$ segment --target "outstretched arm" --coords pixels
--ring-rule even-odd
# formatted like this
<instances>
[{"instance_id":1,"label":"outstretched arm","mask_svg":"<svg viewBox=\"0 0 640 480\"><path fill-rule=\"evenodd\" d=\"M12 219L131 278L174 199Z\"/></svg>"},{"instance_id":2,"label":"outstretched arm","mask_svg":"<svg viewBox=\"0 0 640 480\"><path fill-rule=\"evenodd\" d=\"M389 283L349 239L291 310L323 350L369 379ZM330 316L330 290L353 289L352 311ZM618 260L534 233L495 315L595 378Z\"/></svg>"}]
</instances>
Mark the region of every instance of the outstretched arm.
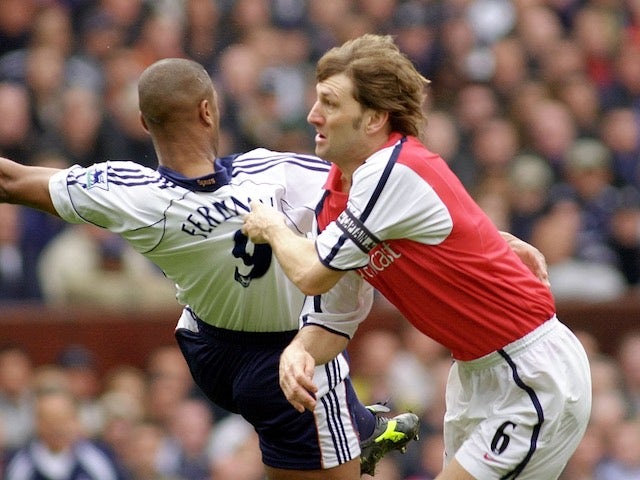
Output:
<instances>
[{"instance_id":1,"label":"outstretched arm","mask_svg":"<svg viewBox=\"0 0 640 480\"><path fill-rule=\"evenodd\" d=\"M49 178L59 170L54 168L23 165L5 158L0 157L0 202L5 203L21 204L29 207L36 208L57 216L58 215L53 205L49 191Z\"/></svg>"}]
</instances>

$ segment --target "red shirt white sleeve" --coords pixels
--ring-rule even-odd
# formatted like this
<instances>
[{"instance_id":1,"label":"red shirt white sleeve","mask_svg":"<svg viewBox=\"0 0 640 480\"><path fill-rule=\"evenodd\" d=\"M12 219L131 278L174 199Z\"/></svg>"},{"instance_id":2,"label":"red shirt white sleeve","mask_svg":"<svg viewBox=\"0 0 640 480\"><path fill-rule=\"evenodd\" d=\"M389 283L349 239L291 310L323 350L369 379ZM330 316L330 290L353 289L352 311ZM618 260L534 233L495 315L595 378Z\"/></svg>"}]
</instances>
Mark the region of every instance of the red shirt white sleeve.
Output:
<instances>
[{"instance_id":1,"label":"red shirt white sleeve","mask_svg":"<svg viewBox=\"0 0 640 480\"><path fill-rule=\"evenodd\" d=\"M393 134L388 144L369 158L354 174L346 208L345 197L338 189L339 172L334 166L326 185L327 193L317 211L320 232L316 245L320 259L328 267L341 270L355 269L421 331L450 349L455 359L472 360L497 350L528 333L555 315L555 304L549 289L539 281L511 250L491 221L473 200L443 159L428 150L415 138Z\"/></svg>"}]
</instances>

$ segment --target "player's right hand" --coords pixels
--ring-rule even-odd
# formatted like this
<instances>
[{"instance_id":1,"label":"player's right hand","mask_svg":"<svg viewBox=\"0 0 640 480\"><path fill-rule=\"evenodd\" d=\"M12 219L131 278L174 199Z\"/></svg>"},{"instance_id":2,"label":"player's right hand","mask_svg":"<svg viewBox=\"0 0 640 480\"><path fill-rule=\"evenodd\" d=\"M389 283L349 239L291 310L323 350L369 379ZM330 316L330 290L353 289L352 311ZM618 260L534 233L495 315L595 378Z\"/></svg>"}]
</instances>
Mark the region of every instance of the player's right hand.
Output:
<instances>
[{"instance_id":1,"label":"player's right hand","mask_svg":"<svg viewBox=\"0 0 640 480\"><path fill-rule=\"evenodd\" d=\"M276 227L286 227L285 219L283 214L274 208L259 201L254 200L250 203L251 211L243 216L243 220L242 233L246 235L254 244L269 243L269 229Z\"/></svg>"},{"instance_id":2,"label":"player's right hand","mask_svg":"<svg viewBox=\"0 0 640 480\"><path fill-rule=\"evenodd\" d=\"M315 367L315 359L302 347L293 341L282 353L279 367L280 385L288 401L301 413L306 409L313 411L316 405L315 393L317 392L317 387L313 382L313 378Z\"/></svg>"}]
</instances>

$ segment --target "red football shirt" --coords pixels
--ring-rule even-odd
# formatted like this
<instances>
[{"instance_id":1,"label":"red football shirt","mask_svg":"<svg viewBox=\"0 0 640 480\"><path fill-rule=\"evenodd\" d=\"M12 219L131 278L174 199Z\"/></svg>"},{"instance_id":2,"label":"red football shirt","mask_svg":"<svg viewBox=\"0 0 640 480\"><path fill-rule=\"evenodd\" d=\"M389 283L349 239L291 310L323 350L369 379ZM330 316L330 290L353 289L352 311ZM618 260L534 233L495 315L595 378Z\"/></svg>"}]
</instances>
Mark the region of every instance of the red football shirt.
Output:
<instances>
[{"instance_id":1,"label":"red football shirt","mask_svg":"<svg viewBox=\"0 0 640 480\"><path fill-rule=\"evenodd\" d=\"M474 201L441 157L429 151L415 138L393 134L385 147L370 157L353 175L349 196L341 192L341 173L334 165L325 186L326 194L317 209L319 233L316 244L321 261L330 268L344 270L355 269L396 307L419 330L449 348L457 360L472 360L499 349L530 332L555 314L555 304L550 290L538 280L513 252L489 218Z\"/></svg>"}]
</instances>

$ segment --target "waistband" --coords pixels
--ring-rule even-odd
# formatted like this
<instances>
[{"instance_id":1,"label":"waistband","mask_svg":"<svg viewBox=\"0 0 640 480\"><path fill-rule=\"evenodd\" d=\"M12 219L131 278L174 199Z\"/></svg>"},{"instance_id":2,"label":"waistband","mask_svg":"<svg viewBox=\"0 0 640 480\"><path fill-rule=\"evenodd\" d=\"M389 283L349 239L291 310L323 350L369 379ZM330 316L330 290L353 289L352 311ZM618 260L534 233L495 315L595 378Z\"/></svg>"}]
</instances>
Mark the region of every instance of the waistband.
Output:
<instances>
[{"instance_id":1,"label":"waistband","mask_svg":"<svg viewBox=\"0 0 640 480\"><path fill-rule=\"evenodd\" d=\"M231 330L217 327L207 323L200 319L192 311L191 314L196 321L198 327L198 331L218 340L244 345L271 346L284 346L288 345L298 332L298 330L271 332L252 332Z\"/></svg>"},{"instance_id":2,"label":"waistband","mask_svg":"<svg viewBox=\"0 0 640 480\"><path fill-rule=\"evenodd\" d=\"M560 323L556 316L554 316L527 334L502 348L477 359L469 361L456 361L461 368L476 370L490 367L504 361L501 351L505 353L510 357L514 357L529 346L547 335L551 332L560 327Z\"/></svg>"}]
</instances>

